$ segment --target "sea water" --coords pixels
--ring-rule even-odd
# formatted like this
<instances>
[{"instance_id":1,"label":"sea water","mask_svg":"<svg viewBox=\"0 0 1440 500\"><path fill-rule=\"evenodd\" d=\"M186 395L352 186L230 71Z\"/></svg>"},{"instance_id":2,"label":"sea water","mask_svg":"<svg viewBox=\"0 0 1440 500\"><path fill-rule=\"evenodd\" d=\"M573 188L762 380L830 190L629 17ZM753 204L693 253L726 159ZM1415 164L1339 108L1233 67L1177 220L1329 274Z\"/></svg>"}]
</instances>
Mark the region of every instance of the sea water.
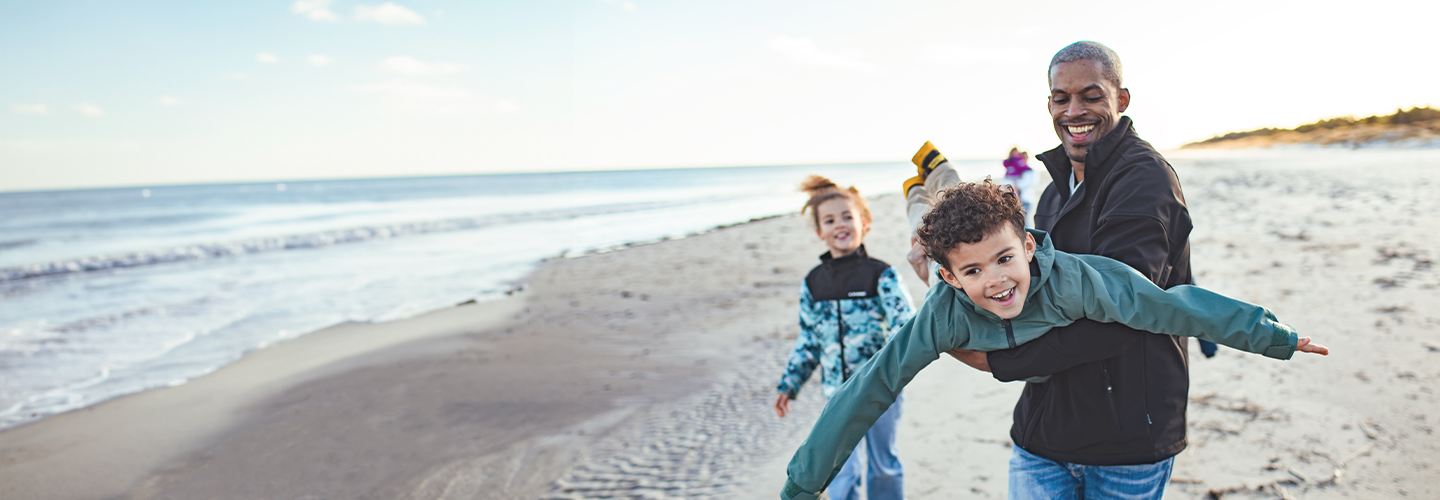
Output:
<instances>
[{"instance_id":1,"label":"sea water","mask_svg":"<svg viewBox=\"0 0 1440 500\"><path fill-rule=\"evenodd\" d=\"M806 174L817 173L859 188L866 195L899 192L900 181L915 172L906 163L554 173L151 187L41 192L0 193L0 429L146 389L176 385L219 368L256 349L343 321L389 321L468 301L503 297L542 259L676 237L750 219L794 212L805 200L795 189ZM1003 175L998 161L955 162L964 179Z\"/></svg>"}]
</instances>

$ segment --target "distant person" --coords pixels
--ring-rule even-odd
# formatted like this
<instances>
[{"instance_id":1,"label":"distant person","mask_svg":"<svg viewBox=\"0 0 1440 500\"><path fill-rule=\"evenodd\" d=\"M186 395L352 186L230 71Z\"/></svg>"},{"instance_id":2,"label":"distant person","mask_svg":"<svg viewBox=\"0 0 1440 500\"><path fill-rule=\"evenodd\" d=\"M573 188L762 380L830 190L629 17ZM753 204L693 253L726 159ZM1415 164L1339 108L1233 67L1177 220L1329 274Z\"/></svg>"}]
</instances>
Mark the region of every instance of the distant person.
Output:
<instances>
[{"instance_id":1,"label":"distant person","mask_svg":"<svg viewBox=\"0 0 1440 500\"><path fill-rule=\"evenodd\" d=\"M1028 166L1029 153L1012 147L1007 158L1002 163L1005 168L1004 183L1013 187L1022 204L1023 209L1027 215L1033 215L1031 208L1031 203L1035 174L1032 168Z\"/></svg>"},{"instance_id":2,"label":"distant person","mask_svg":"<svg viewBox=\"0 0 1440 500\"><path fill-rule=\"evenodd\" d=\"M1083 318L1171 335L1203 336L1235 348L1285 361L1297 351L1327 355L1329 350L1300 337L1266 309L1193 286L1181 286L1163 290L1125 264L1102 256L1069 254L1055 250L1046 232L1024 229L1024 213L1012 188L987 181L958 184L941 192L916 233L943 282L931 289L913 320L903 325L881 351L834 394L810 433L791 460L781 499L817 499L866 429L882 415L904 388L923 368L949 350L958 348L988 351L1010 348L1034 340L1052 328L1064 326ZM906 181L906 192L927 188Z\"/></svg>"},{"instance_id":3,"label":"distant person","mask_svg":"<svg viewBox=\"0 0 1440 500\"><path fill-rule=\"evenodd\" d=\"M913 314L912 304L897 272L886 263L868 256L863 243L872 221L867 204L854 187L843 189L824 177L810 176L801 187L810 196L802 210L829 251L820 256L821 263L809 273L800 289L799 334L779 385L774 409L781 418L789 414L789 403L817 367L821 370L822 391L826 399L868 361ZM859 500L863 478L868 500L903 500L903 468L895 441L903 398L897 395L866 428L858 430L864 439L845 450L849 457L831 481L831 500Z\"/></svg>"}]
</instances>

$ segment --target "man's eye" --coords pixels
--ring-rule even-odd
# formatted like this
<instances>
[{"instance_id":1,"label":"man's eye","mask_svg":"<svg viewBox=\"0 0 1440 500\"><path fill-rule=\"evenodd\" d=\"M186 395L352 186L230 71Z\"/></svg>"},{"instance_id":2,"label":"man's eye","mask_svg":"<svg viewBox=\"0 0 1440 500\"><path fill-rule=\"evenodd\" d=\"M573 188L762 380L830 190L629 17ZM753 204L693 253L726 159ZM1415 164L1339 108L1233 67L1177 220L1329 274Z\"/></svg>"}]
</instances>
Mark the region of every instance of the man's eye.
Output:
<instances>
[{"instance_id":1,"label":"man's eye","mask_svg":"<svg viewBox=\"0 0 1440 500\"><path fill-rule=\"evenodd\" d=\"M1063 97L1052 97L1052 102L1057 103L1063 103L1067 101L1067 99Z\"/></svg>"},{"instance_id":2,"label":"man's eye","mask_svg":"<svg viewBox=\"0 0 1440 500\"><path fill-rule=\"evenodd\" d=\"M1099 102L1104 98L1102 97L1089 97L1085 99L1089 102Z\"/></svg>"}]
</instances>

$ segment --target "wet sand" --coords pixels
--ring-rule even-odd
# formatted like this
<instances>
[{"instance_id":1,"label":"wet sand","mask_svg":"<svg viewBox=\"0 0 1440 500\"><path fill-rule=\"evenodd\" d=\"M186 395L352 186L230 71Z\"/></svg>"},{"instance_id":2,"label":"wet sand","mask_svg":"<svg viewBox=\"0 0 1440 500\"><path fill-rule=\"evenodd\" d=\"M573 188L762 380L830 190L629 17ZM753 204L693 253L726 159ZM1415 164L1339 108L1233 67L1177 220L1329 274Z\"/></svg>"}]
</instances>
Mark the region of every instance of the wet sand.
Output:
<instances>
[{"instance_id":1,"label":"wet sand","mask_svg":"<svg viewBox=\"0 0 1440 500\"><path fill-rule=\"evenodd\" d=\"M692 237L546 263L526 280L524 292L504 301L461 306L394 323L340 325L253 353L235 364L181 386L142 393L0 432L0 498L775 498L786 463L823 403L814 381L804 389L791 418L778 419L768 405L794 334L798 284L823 250L797 217L786 216L725 228ZM1336 351L1329 358L1301 357L1284 363L1227 349L1209 361L1193 351L1188 449L1180 454L1167 498L1432 498L1440 496L1440 440L1432 433L1440 408L1434 391L1440 376L1440 276L1433 264L1439 256L1440 154L1261 157L1173 155L1195 220L1193 263L1202 286L1271 307L1282 318ZM942 358L910 384L899 440L907 467L907 498L1004 498L1010 411L1021 389ZM867 245L872 255L901 267L906 233L897 195L874 199L876 226ZM1357 180L1369 165L1385 165L1384 181ZM903 266L901 272L917 301L925 290Z\"/></svg>"}]
</instances>

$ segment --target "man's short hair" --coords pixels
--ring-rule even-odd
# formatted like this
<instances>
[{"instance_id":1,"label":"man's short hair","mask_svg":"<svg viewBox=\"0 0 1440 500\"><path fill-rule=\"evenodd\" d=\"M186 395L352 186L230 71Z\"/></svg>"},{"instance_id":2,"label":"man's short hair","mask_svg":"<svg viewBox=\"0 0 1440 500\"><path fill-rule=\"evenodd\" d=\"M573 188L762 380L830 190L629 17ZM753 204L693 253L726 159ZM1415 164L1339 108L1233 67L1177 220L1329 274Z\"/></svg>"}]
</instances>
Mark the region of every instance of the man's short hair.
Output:
<instances>
[{"instance_id":1,"label":"man's short hair","mask_svg":"<svg viewBox=\"0 0 1440 500\"><path fill-rule=\"evenodd\" d=\"M1047 82L1050 82L1050 73L1054 67L1062 63L1084 60L1091 60L1100 63L1104 77L1118 89L1123 88L1123 72L1120 59L1116 53L1105 45L1092 41L1078 41L1065 47L1055 54L1047 68Z\"/></svg>"},{"instance_id":2,"label":"man's short hair","mask_svg":"<svg viewBox=\"0 0 1440 500\"><path fill-rule=\"evenodd\" d=\"M928 258L949 269L947 253L961 243L977 243L985 237L1008 227L1023 237L1025 226L1025 212L1018 197L1010 185L997 185L988 178L981 182L967 183L963 182L940 192L930 211L923 216L921 226L917 228L916 235Z\"/></svg>"}]
</instances>

